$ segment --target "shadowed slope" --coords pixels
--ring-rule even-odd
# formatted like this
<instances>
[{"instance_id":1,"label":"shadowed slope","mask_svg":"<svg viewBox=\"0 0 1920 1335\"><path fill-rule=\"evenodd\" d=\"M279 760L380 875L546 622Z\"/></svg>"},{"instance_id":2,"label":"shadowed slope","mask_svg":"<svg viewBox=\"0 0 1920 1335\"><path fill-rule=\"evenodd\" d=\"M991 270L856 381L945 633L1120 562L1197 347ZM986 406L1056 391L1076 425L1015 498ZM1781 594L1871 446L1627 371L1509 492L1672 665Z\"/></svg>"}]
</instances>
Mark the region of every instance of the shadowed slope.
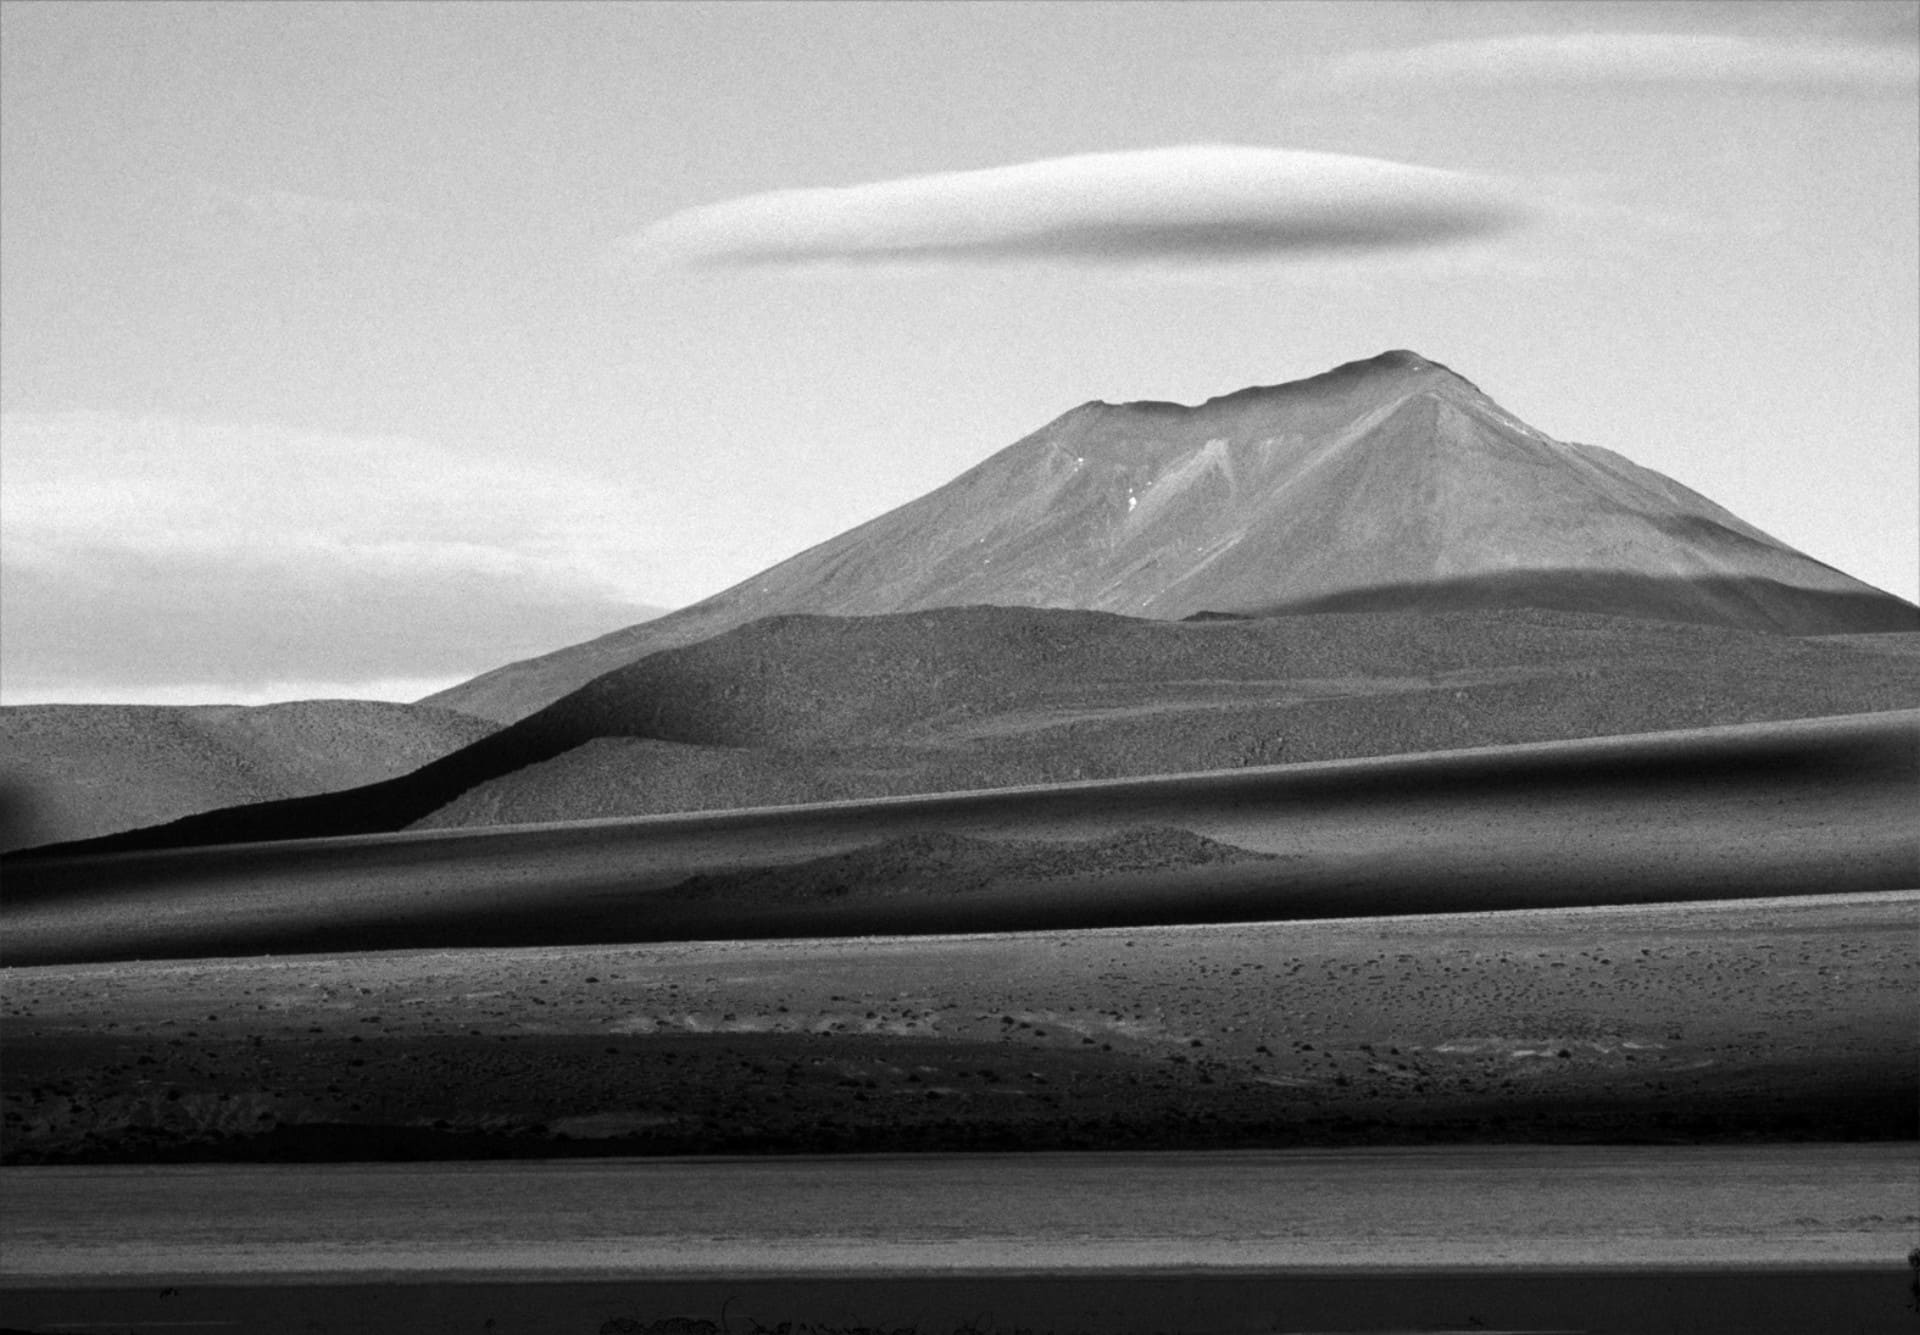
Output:
<instances>
[{"instance_id":1,"label":"shadowed slope","mask_svg":"<svg viewBox=\"0 0 1920 1335\"><path fill-rule=\"evenodd\" d=\"M1170 622L1061 610L970 607L871 618L777 617L612 672L549 708L409 775L359 790L212 813L96 843L98 847L156 847L385 832L415 824L493 824L848 799L1203 770L1920 707L1920 660L1766 635L1688 625L1543 612L1380 614Z\"/></svg>"},{"instance_id":2,"label":"shadowed slope","mask_svg":"<svg viewBox=\"0 0 1920 1335\"><path fill-rule=\"evenodd\" d=\"M334 699L251 707L229 706L34 705L0 708L0 779L26 810L0 837L0 850L90 837L167 821L195 812L361 786L410 771L480 739L498 727L490 721L428 706Z\"/></svg>"},{"instance_id":3,"label":"shadowed slope","mask_svg":"<svg viewBox=\"0 0 1920 1335\"><path fill-rule=\"evenodd\" d=\"M1920 759L1920 710L1895 713L1216 773L768 810L12 861L0 917L9 965L85 960L657 940L964 932L1461 911L1899 889L1915 885L1920 856L1910 816ZM959 858L958 876L896 877L930 856ZM822 873L847 876L860 893L817 895Z\"/></svg>"},{"instance_id":4,"label":"shadowed slope","mask_svg":"<svg viewBox=\"0 0 1920 1335\"><path fill-rule=\"evenodd\" d=\"M769 614L861 615L974 604L1080 608L1175 620L1192 614L1339 607L1544 606L1802 634L1920 629L1920 610L1792 550L1683 486L1606 450L1554 441L1506 413L1459 375L1409 352L1394 352L1292 384L1239 391L1191 408L1155 402L1082 405L933 492L670 616L486 674L429 700L504 721L523 717L593 678L657 650L691 643ZM1387 604L1365 601L1365 590L1407 590ZM1420 601L1429 587L1452 591L1436 604Z\"/></svg>"}]
</instances>

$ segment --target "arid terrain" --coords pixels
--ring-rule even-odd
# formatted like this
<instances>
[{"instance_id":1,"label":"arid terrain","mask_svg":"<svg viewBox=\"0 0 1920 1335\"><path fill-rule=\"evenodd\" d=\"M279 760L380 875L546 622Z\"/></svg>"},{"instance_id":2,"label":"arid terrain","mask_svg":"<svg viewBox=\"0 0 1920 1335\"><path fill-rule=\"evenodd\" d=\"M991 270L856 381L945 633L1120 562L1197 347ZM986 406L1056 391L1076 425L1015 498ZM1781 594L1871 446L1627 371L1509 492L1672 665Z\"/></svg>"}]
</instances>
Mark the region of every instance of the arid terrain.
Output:
<instances>
[{"instance_id":1,"label":"arid terrain","mask_svg":"<svg viewBox=\"0 0 1920 1335\"><path fill-rule=\"evenodd\" d=\"M914 1149L1148 1148L1501 1141L1665 1142L1912 1137L1916 1131L1911 1076L1920 1048L1912 1023L1920 894L1897 892L1698 904L1022 934L403 952L14 968L4 973L6 1161L460 1157Z\"/></svg>"},{"instance_id":2,"label":"arid terrain","mask_svg":"<svg viewBox=\"0 0 1920 1335\"><path fill-rule=\"evenodd\" d=\"M427 701L507 723L526 717L607 672L773 615L858 616L971 605L1074 608L1177 621L1195 614L1540 608L1804 635L1920 630L1920 609L1798 552L1685 486L1606 449L1557 441L1516 418L1447 366L1398 349L1287 384L1246 388L1194 404L1086 402L929 493L673 614L536 658L504 665Z\"/></svg>"},{"instance_id":3,"label":"arid terrain","mask_svg":"<svg viewBox=\"0 0 1920 1335\"><path fill-rule=\"evenodd\" d=\"M97 1165L9 1168L0 1202L0 1279L16 1329L169 1331L192 1327L377 1333L547 1331L608 1335L1323 1335L1332 1332L1588 1331L1643 1335L1761 1335L1904 1329L1911 1316L1906 1248L1920 1179L1903 1144L1443 1145L1327 1149L656 1157L374 1163Z\"/></svg>"},{"instance_id":4,"label":"arid terrain","mask_svg":"<svg viewBox=\"0 0 1920 1335\"><path fill-rule=\"evenodd\" d=\"M87 838L167 821L199 811L296 797L363 785L409 772L496 730L492 723L442 708L368 701L329 700L257 706L28 705L0 707L0 850Z\"/></svg>"},{"instance_id":5,"label":"arid terrain","mask_svg":"<svg viewBox=\"0 0 1920 1335\"><path fill-rule=\"evenodd\" d=\"M147 711L65 705L0 720L13 737L0 778L0 850L104 838L112 848L184 846L867 799L1559 740L1920 707L1920 659L1894 643L1920 634L1920 609L1798 552L1692 490L1607 450L1557 441L1517 419L1448 367L1400 349L1287 384L1247 388L1196 404L1087 402L937 488L680 611L486 673L410 707L311 702L262 710Z\"/></svg>"},{"instance_id":6,"label":"arid terrain","mask_svg":"<svg viewBox=\"0 0 1920 1335\"><path fill-rule=\"evenodd\" d=\"M1913 888L1920 875L1911 811L1920 745L1920 710L1553 743L812 806L404 834L10 858L1 921L10 965L328 951L1098 927L1592 905Z\"/></svg>"},{"instance_id":7,"label":"arid terrain","mask_svg":"<svg viewBox=\"0 0 1920 1335\"><path fill-rule=\"evenodd\" d=\"M0 0L0 1335L385 1335L1920 1335L1920 0L1476 0L400 3Z\"/></svg>"},{"instance_id":8,"label":"arid terrain","mask_svg":"<svg viewBox=\"0 0 1920 1335\"><path fill-rule=\"evenodd\" d=\"M680 613L478 679L395 719L452 744L423 765L369 784L245 804L8 855L0 923L5 1161L407 1158L685 1153L1911 1138L1913 935L1920 871L1912 798L1920 779L1920 611L1800 555L1665 477L1525 427L1444 366L1397 352L1299 382L1184 406L1087 404L927 496ZM333 715L316 705L142 716L154 728L268 734L297 759ZM194 765L122 763L111 746L132 714L54 715L122 784L195 791Z\"/></svg>"},{"instance_id":9,"label":"arid terrain","mask_svg":"<svg viewBox=\"0 0 1920 1335\"><path fill-rule=\"evenodd\" d=\"M1256 767L1920 708L1920 655L1889 650L1882 635L1867 646L1673 622L1527 609L1444 613L1372 613L1170 622L1070 610L978 607L860 618L774 617L613 671L539 712L398 778L319 796L214 811L56 851L67 853L503 825L865 799Z\"/></svg>"}]
</instances>

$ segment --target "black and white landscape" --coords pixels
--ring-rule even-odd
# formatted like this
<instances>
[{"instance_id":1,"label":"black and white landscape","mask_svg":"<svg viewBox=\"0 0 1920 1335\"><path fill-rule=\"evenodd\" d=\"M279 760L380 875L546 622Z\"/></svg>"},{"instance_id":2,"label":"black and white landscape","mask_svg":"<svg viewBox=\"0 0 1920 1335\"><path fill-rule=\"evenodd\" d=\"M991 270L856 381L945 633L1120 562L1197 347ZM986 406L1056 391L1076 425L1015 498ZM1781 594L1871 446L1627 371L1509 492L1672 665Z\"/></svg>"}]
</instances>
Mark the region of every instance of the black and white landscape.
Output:
<instances>
[{"instance_id":1,"label":"black and white landscape","mask_svg":"<svg viewBox=\"0 0 1920 1335\"><path fill-rule=\"evenodd\" d=\"M1651 472L1532 432L1431 362L1396 354L1199 408L1081 408L940 490L684 612L483 679L391 717L396 738L475 699L518 718L393 779L243 805L7 856L7 1154L13 1164L896 1152L1227 1150L1436 1145L1698 1145L1911 1139L1920 636L1915 607L1815 563ZM115 773L96 737L155 708L38 706L15 717L75 722L73 756ZM1301 595L1289 534L1320 527L1306 554L1368 535ZM214 792L217 767L176 741L172 769ZM535 696L616 654L631 658L547 703ZM124 792L169 788L158 765L117 771Z\"/></svg>"},{"instance_id":2,"label":"black and white landscape","mask_svg":"<svg viewBox=\"0 0 1920 1335\"><path fill-rule=\"evenodd\" d=\"M460 7L7 5L6 674L0 729L0 1285L10 1328L269 1326L697 1332L1901 1328L1915 1228L1920 890L1920 586L1914 583L1917 7L1195 5Z\"/></svg>"}]
</instances>

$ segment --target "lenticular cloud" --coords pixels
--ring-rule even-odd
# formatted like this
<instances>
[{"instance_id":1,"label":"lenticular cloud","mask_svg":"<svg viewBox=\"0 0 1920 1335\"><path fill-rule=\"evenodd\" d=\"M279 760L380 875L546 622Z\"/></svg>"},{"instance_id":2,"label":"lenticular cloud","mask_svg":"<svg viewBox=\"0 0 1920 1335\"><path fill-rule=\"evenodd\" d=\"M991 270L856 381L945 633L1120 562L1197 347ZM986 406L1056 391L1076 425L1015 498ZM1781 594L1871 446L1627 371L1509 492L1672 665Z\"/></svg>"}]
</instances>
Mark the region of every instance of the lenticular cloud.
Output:
<instances>
[{"instance_id":1,"label":"lenticular cloud","mask_svg":"<svg viewBox=\"0 0 1920 1335\"><path fill-rule=\"evenodd\" d=\"M1250 147L1198 146L1076 156L990 169L914 177L847 187L786 190L735 199L674 214L625 242L627 253L644 264L730 267L827 263L1046 261L1103 264L1241 260L1420 248L1495 234L1524 223L1532 212L1512 187L1490 178L1355 156Z\"/></svg>"}]
</instances>

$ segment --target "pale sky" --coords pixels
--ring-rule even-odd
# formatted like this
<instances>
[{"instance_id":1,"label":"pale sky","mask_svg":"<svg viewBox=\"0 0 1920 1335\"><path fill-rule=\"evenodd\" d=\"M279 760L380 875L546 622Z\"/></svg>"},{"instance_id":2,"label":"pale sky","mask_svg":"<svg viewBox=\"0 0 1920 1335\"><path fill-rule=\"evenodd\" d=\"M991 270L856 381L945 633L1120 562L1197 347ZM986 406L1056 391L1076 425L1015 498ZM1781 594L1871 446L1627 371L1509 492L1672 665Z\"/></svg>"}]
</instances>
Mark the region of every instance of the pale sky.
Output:
<instances>
[{"instance_id":1,"label":"pale sky","mask_svg":"<svg viewBox=\"0 0 1920 1335\"><path fill-rule=\"evenodd\" d=\"M1809 554L1909 599L1920 596L1920 15L1915 3L1037 3L777 4L7 3L0 32L0 699L188 703L353 695L406 698L698 599L937 486L1084 400L1202 399L1404 346L1450 365L1533 426L1664 471Z\"/></svg>"}]
</instances>

